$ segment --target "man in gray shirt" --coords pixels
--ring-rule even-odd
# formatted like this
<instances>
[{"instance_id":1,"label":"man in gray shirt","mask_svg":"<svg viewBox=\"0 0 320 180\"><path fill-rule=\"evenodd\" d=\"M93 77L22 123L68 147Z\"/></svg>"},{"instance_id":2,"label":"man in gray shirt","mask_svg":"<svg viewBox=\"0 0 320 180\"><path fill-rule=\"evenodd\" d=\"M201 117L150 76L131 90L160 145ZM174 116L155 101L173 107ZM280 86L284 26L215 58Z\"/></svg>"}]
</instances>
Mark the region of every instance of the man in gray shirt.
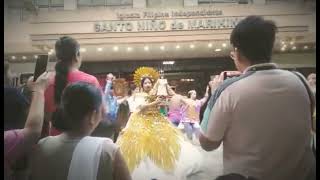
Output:
<instances>
[{"instance_id":1,"label":"man in gray shirt","mask_svg":"<svg viewBox=\"0 0 320 180\"><path fill-rule=\"evenodd\" d=\"M208 115L204 117L201 126L202 132L199 139L203 149L211 151L219 147L223 141L223 165L225 174L235 173L256 178L260 180L296 180L315 179L315 159L312 153L310 144L311 136L311 99L304 84L306 79L301 79L294 73L276 68L276 64L270 63L276 29L274 22L265 20L257 16L250 16L239 22L232 32L230 40L233 47L231 55L238 70L242 72L241 76L228 79L221 82L224 78L219 78L211 84L213 88L217 87L207 106Z\"/></svg>"}]
</instances>

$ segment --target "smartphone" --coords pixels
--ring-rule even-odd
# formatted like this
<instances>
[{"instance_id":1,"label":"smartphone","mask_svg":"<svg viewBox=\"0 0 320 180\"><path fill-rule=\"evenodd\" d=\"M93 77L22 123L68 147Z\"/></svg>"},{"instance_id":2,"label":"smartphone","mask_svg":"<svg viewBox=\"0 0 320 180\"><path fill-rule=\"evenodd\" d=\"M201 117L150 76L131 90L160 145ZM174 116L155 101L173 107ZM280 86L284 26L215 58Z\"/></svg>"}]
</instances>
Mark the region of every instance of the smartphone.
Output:
<instances>
[{"instance_id":1,"label":"smartphone","mask_svg":"<svg viewBox=\"0 0 320 180\"><path fill-rule=\"evenodd\" d=\"M46 71L48 62L48 55L39 55L36 61L35 69L34 74L34 79L32 80L36 81L38 77Z\"/></svg>"},{"instance_id":2,"label":"smartphone","mask_svg":"<svg viewBox=\"0 0 320 180\"><path fill-rule=\"evenodd\" d=\"M232 73L224 72L224 77L223 75L224 79L224 80L234 77L240 76L240 74L236 74Z\"/></svg>"}]
</instances>

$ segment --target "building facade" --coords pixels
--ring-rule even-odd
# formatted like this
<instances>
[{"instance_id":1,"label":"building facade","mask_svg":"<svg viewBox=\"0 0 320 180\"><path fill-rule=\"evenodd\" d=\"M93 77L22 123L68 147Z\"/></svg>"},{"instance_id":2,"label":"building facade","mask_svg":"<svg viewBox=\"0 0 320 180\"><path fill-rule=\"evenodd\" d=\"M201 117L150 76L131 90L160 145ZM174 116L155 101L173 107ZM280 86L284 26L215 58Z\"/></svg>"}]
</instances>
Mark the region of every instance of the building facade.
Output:
<instances>
[{"instance_id":1,"label":"building facade","mask_svg":"<svg viewBox=\"0 0 320 180\"><path fill-rule=\"evenodd\" d=\"M54 43L60 36L67 35L74 37L80 42L83 62L87 64L87 71L94 73L113 72L119 71L131 73L135 66L127 66L134 64L140 65L144 62L169 61L169 65L163 66L164 71L174 72L175 68L170 65L170 61L181 62L185 60L192 60L196 69L216 67L216 63L211 65L204 63L208 60L217 61L228 61L229 53L231 49L229 42L230 32L240 20L249 15L260 15L267 19L274 20L278 28L274 52L273 61L278 63L285 68L315 68L316 28L316 18L315 1L295 0L23 0L5 0L4 41L5 60L11 62L13 70L18 73L33 72L35 57L39 54L50 54L49 69L53 69L55 59L54 52ZM105 62L125 62L120 66L108 66Z\"/></svg>"}]
</instances>

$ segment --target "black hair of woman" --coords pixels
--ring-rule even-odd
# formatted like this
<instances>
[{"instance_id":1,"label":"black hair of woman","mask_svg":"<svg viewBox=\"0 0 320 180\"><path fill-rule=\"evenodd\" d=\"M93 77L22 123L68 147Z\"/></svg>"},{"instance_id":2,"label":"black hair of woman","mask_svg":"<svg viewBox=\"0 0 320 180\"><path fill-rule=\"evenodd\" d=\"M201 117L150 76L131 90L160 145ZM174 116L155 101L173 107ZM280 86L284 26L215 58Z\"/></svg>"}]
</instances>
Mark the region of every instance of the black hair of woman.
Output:
<instances>
[{"instance_id":1,"label":"black hair of woman","mask_svg":"<svg viewBox=\"0 0 320 180\"><path fill-rule=\"evenodd\" d=\"M143 91L147 93L149 93L152 89L154 85L154 84L153 80L149 77L143 77L141 81L141 84L140 84Z\"/></svg>"},{"instance_id":2,"label":"black hair of woman","mask_svg":"<svg viewBox=\"0 0 320 180\"><path fill-rule=\"evenodd\" d=\"M140 83L141 88L143 88L143 83L144 85L145 80L147 80L147 79L151 81L152 84L154 84L153 80L149 77L143 77L141 81L141 85Z\"/></svg>"},{"instance_id":3,"label":"black hair of woman","mask_svg":"<svg viewBox=\"0 0 320 180\"><path fill-rule=\"evenodd\" d=\"M63 36L56 41L55 46L56 58L57 56L58 61L56 64L55 69L56 73L55 77L54 98L56 104L59 104L61 97L62 92L65 87L66 87L68 80L67 80L69 72L71 67L74 63L78 63L80 56L80 45L76 40L72 38L67 36Z\"/></svg>"},{"instance_id":4,"label":"black hair of woman","mask_svg":"<svg viewBox=\"0 0 320 180\"><path fill-rule=\"evenodd\" d=\"M82 122L89 113L96 111L98 111L102 104L102 96L101 92L98 88L91 84L84 82L78 82L68 85L64 90L62 95L60 104L57 110L53 115L53 125L58 129L62 131L67 131L75 129L80 127Z\"/></svg>"}]
</instances>

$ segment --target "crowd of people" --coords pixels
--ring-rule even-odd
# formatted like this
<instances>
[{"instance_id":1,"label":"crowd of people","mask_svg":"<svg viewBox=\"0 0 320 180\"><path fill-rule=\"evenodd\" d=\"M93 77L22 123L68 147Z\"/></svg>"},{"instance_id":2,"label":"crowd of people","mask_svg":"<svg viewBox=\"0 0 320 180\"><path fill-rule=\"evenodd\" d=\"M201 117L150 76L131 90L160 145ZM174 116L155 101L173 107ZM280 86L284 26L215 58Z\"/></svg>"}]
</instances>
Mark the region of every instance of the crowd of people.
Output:
<instances>
[{"instance_id":1,"label":"crowd of people","mask_svg":"<svg viewBox=\"0 0 320 180\"><path fill-rule=\"evenodd\" d=\"M277 30L275 24L258 16L249 16L238 23L231 33L230 40L233 49L230 55L237 68L236 76L227 78L235 73L221 73L208 83L204 97L197 99L197 92L191 89L186 96L178 93L152 67L141 67L134 72L134 80L137 90L132 89L122 97L117 96L114 91L115 76L107 74L105 87L101 87L97 79L93 76L79 70L81 64L80 45L75 39L65 36L56 41L55 50L58 61L53 72L46 72L36 79L30 78L24 88L28 90L28 97L19 90L10 86L10 64L4 63L4 118L4 179L93 180L104 179L127 180L180 180L195 179L204 172L200 168L205 157L198 147L206 151L213 151L223 144L223 173L215 180L315 180L316 118L315 108L316 82L316 74L310 74L307 79L302 74L281 69L271 61L273 47ZM111 137L109 131L113 132Z\"/></svg>"}]
</instances>

